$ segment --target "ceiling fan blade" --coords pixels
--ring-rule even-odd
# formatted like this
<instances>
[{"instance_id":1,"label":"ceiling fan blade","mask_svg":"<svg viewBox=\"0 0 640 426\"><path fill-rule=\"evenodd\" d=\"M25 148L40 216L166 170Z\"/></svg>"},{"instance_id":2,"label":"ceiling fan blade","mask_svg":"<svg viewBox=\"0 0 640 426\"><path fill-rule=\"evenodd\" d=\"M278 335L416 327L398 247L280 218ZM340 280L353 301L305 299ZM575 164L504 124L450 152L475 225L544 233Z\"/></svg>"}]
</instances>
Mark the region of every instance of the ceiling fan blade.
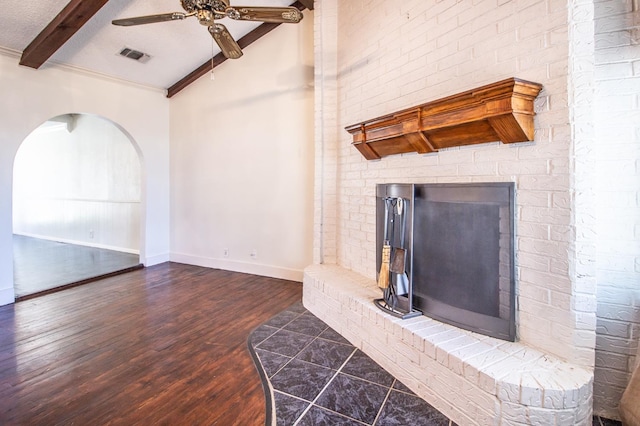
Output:
<instances>
[{"instance_id":1,"label":"ceiling fan blade","mask_svg":"<svg viewBox=\"0 0 640 426\"><path fill-rule=\"evenodd\" d=\"M172 12L174 13L169 13L136 17L113 20L112 23L113 25L124 26L130 26L162 22L177 20L182 20L188 17L194 15L180 12Z\"/></svg>"},{"instance_id":2,"label":"ceiling fan blade","mask_svg":"<svg viewBox=\"0 0 640 426\"><path fill-rule=\"evenodd\" d=\"M272 23L298 23L303 19L303 15L296 7L250 7L241 6L237 7L228 7L225 11L228 17L237 20L258 21Z\"/></svg>"},{"instance_id":3,"label":"ceiling fan blade","mask_svg":"<svg viewBox=\"0 0 640 426\"><path fill-rule=\"evenodd\" d=\"M236 59L241 57L243 53L240 47L224 25L216 23L208 28L213 38L220 48L224 56L230 59Z\"/></svg>"}]
</instances>

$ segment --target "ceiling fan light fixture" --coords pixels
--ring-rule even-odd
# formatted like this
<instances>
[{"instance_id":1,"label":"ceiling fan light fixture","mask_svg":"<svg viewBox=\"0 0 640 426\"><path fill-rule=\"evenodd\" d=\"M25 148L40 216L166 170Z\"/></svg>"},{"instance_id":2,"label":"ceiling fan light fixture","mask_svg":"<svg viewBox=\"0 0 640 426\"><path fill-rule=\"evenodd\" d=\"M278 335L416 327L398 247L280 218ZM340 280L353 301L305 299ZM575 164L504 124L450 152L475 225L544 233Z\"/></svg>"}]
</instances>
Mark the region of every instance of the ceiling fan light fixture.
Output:
<instances>
[{"instance_id":1,"label":"ceiling fan light fixture","mask_svg":"<svg viewBox=\"0 0 640 426\"><path fill-rule=\"evenodd\" d=\"M214 13L210 10L203 9L201 10L197 10L196 13L197 18L200 24L208 27L214 24Z\"/></svg>"}]
</instances>

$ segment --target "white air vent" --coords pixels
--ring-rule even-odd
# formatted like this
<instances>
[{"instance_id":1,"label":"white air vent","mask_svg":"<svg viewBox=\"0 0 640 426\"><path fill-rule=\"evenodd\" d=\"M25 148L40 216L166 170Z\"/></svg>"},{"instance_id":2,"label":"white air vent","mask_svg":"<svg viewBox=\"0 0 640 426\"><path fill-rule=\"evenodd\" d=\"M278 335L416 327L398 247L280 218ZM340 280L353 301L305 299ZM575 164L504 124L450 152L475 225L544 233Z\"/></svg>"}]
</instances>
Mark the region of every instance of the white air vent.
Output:
<instances>
[{"instance_id":1,"label":"white air vent","mask_svg":"<svg viewBox=\"0 0 640 426\"><path fill-rule=\"evenodd\" d=\"M119 55L135 60L139 62L144 63L148 62L151 58L151 56L147 54L130 48L124 47L119 53Z\"/></svg>"}]
</instances>

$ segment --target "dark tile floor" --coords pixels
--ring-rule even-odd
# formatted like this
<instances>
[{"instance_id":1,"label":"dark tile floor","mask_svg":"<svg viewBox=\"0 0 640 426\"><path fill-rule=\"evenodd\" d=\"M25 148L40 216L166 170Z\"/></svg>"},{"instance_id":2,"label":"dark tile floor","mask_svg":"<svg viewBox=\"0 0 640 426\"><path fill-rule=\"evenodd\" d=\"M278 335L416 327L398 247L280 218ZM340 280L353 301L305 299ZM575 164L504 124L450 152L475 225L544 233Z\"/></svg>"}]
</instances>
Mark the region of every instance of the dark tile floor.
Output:
<instances>
[{"instance_id":1,"label":"dark tile floor","mask_svg":"<svg viewBox=\"0 0 640 426\"><path fill-rule=\"evenodd\" d=\"M263 380L268 380L273 388L276 422L278 426L299 425L303 426L344 425L376 425L447 426L456 424L420 398L365 354L353 346L340 335L304 308L301 303L296 303L253 331L249 339L249 346L263 375ZM623 426L619 421L593 416L593 426Z\"/></svg>"},{"instance_id":2,"label":"dark tile floor","mask_svg":"<svg viewBox=\"0 0 640 426\"><path fill-rule=\"evenodd\" d=\"M250 346L273 390L277 425L307 425L311 426L334 425L425 425L444 426L455 425L449 419L415 394L367 356L303 307L301 303L297 303L254 330L250 338Z\"/></svg>"},{"instance_id":3,"label":"dark tile floor","mask_svg":"<svg viewBox=\"0 0 640 426\"><path fill-rule=\"evenodd\" d=\"M14 287L17 298L38 293L81 281L128 269L139 265L139 256L135 254L63 243L18 235L13 235L14 274Z\"/></svg>"},{"instance_id":4,"label":"dark tile floor","mask_svg":"<svg viewBox=\"0 0 640 426\"><path fill-rule=\"evenodd\" d=\"M619 421L596 416L594 416L593 419L593 426L622 426L622 423Z\"/></svg>"}]
</instances>

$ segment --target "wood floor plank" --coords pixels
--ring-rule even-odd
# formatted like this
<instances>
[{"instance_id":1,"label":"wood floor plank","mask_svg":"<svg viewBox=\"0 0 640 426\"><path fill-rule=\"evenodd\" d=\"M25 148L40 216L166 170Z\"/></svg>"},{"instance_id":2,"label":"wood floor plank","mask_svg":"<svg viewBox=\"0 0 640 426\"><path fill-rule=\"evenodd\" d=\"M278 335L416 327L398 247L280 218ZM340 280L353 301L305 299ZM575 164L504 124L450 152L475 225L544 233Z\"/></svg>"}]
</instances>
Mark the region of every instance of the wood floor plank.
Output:
<instances>
[{"instance_id":1,"label":"wood floor plank","mask_svg":"<svg viewBox=\"0 0 640 426\"><path fill-rule=\"evenodd\" d=\"M246 346L249 333L256 327L301 298L301 284L293 282L173 263L167 263L0 308L0 424L54 425L59 424L178 424L262 425L265 419L265 401L260 380Z\"/></svg>"}]
</instances>

